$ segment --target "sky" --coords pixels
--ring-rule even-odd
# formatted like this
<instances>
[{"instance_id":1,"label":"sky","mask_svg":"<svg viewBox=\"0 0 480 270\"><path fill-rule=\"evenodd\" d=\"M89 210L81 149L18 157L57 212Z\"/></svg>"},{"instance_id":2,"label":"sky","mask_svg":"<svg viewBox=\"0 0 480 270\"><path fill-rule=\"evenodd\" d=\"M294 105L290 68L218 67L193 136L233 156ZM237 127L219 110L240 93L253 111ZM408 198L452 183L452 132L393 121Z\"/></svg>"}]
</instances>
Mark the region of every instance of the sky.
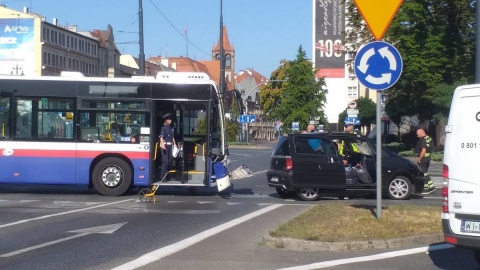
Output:
<instances>
[{"instance_id":1,"label":"sky","mask_svg":"<svg viewBox=\"0 0 480 270\"><path fill-rule=\"evenodd\" d=\"M166 56L170 57L187 56L195 60L211 60L211 49L218 41L220 33L220 1L223 5L223 23L227 28L229 40L235 50L235 73L248 68L253 69L268 78L280 65L281 59L294 60L301 44L308 58L312 59L312 0L147 0L143 0L144 51L146 60L152 56ZM112 25L116 45L122 54L130 54L138 58L140 52L139 39L139 0L0 0L8 8L20 11L29 6L30 11L46 17L46 21L51 23L55 17L60 25L76 25L79 31L106 30L108 25ZM185 38L185 30L189 41Z\"/></svg>"}]
</instances>

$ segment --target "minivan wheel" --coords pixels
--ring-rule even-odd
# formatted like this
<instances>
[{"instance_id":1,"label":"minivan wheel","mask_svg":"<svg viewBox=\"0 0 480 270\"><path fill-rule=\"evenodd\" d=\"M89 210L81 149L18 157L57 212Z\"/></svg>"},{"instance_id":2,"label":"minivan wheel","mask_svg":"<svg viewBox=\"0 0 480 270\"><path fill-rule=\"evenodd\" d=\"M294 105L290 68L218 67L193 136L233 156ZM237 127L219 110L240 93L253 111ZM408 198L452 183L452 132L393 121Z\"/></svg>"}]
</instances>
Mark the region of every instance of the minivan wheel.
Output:
<instances>
[{"instance_id":1,"label":"minivan wheel","mask_svg":"<svg viewBox=\"0 0 480 270\"><path fill-rule=\"evenodd\" d=\"M480 250L478 249L474 249L476 250L473 250L475 261L476 259L477 264L480 264Z\"/></svg>"},{"instance_id":2,"label":"minivan wheel","mask_svg":"<svg viewBox=\"0 0 480 270\"><path fill-rule=\"evenodd\" d=\"M291 196L292 194L292 192L291 192L286 189L282 187L276 187L276 191L278 195L279 194L282 198L287 198Z\"/></svg>"},{"instance_id":3,"label":"minivan wheel","mask_svg":"<svg viewBox=\"0 0 480 270\"><path fill-rule=\"evenodd\" d=\"M405 200L409 198L412 192L412 185L409 179L405 177L401 176L397 176L389 183L388 188L388 195L391 199L396 200Z\"/></svg>"},{"instance_id":4,"label":"minivan wheel","mask_svg":"<svg viewBox=\"0 0 480 270\"><path fill-rule=\"evenodd\" d=\"M320 196L319 189L317 188L302 188L296 190L296 194L298 198L304 201L313 201L317 200Z\"/></svg>"}]
</instances>

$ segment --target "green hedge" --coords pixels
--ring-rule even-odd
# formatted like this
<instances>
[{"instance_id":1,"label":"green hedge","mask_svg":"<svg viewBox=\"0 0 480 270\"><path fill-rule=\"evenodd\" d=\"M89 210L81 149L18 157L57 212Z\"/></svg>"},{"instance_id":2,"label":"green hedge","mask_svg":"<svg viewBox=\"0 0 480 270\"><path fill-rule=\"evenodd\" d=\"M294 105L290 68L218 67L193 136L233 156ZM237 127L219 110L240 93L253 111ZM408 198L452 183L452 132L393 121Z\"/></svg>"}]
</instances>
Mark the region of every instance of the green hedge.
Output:
<instances>
[{"instance_id":1,"label":"green hedge","mask_svg":"<svg viewBox=\"0 0 480 270\"><path fill-rule=\"evenodd\" d=\"M418 154L414 153L412 149L408 149L403 143L399 143L395 142L396 143L393 143L382 145L386 148L392 151L397 153L402 156L407 157L416 157L417 155ZM432 154L431 159L435 161L442 161L443 159L443 151L436 151Z\"/></svg>"}]
</instances>

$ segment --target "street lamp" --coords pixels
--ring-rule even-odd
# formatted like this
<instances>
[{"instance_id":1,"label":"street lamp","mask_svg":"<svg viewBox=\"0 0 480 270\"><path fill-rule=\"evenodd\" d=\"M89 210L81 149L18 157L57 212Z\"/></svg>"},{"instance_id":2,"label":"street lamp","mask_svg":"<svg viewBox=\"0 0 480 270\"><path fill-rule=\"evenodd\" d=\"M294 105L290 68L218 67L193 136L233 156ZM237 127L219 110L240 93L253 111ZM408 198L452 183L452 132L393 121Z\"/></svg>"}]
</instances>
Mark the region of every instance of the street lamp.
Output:
<instances>
[{"instance_id":1,"label":"street lamp","mask_svg":"<svg viewBox=\"0 0 480 270\"><path fill-rule=\"evenodd\" d=\"M251 93L257 89L261 86L269 83L278 82L284 82L289 80L269 80L267 81L261 82L261 83L257 85L247 93L243 99L244 111L244 115L248 115L248 98L251 94ZM246 134L246 143L248 143L249 130L247 129L249 128L248 123L248 122L243 125L242 124L243 130L243 134L247 133Z\"/></svg>"}]
</instances>

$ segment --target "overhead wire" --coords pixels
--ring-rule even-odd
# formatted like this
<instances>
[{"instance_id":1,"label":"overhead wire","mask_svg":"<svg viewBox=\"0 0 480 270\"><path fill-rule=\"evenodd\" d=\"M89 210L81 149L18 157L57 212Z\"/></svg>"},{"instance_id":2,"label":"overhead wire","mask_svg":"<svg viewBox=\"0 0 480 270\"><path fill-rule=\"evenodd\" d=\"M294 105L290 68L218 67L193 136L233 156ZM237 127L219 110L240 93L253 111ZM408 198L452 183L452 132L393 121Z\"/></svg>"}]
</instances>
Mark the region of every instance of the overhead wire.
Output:
<instances>
[{"instance_id":1,"label":"overhead wire","mask_svg":"<svg viewBox=\"0 0 480 270\"><path fill-rule=\"evenodd\" d=\"M209 56L211 56L211 53L208 53L203 50L200 48L198 46L188 39L188 37L184 34L176 27L174 25L162 12L153 2L154 1L150 0L150 2L155 8L164 18L183 38L185 38L188 43L192 45L200 51L205 54Z\"/></svg>"}]
</instances>

